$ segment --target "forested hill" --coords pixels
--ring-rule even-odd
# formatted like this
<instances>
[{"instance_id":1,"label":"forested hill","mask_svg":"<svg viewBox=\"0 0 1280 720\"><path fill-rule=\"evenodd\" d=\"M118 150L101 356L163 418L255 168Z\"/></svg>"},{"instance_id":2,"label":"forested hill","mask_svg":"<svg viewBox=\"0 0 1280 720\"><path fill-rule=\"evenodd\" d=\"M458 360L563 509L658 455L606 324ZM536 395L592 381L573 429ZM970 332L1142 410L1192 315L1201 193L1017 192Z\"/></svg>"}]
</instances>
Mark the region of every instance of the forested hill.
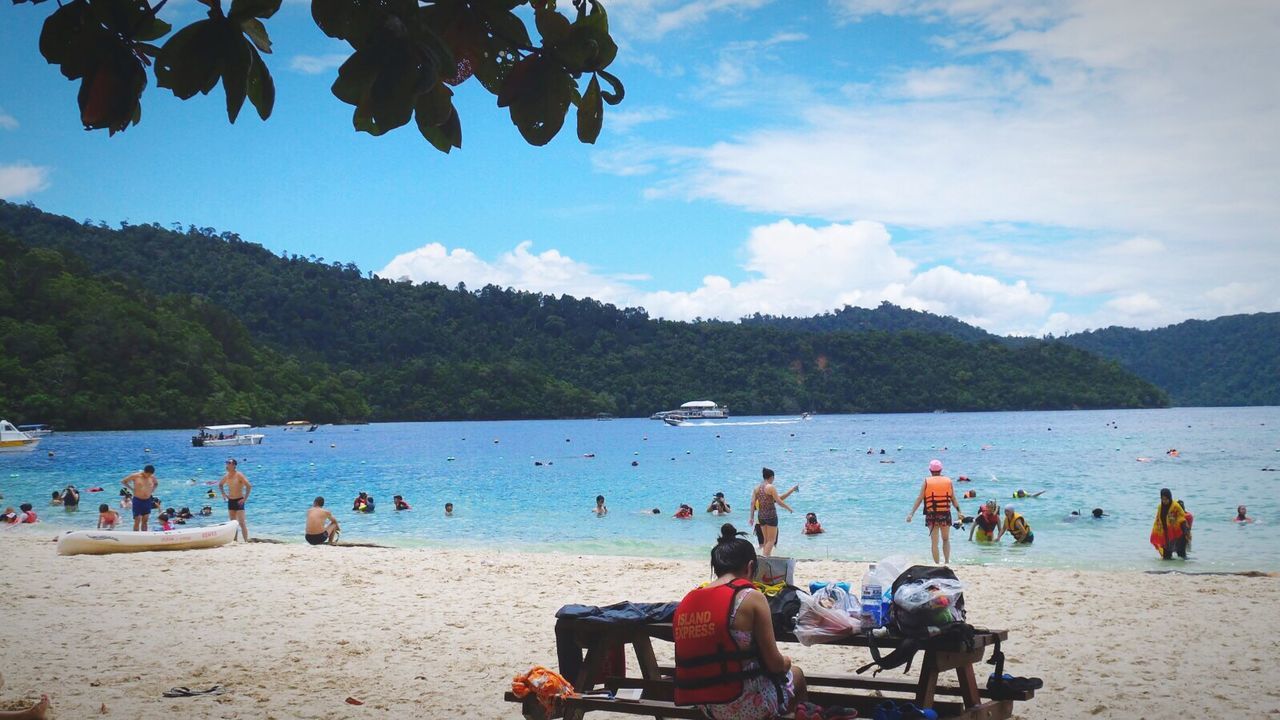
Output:
<instances>
[{"instance_id":1,"label":"forested hill","mask_svg":"<svg viewBox=\"0 0 1280 720\"><path fill-rule=\"evenodd\" d=\"M740 323L750 325L764 325L783 329L816 332L912 331L943 334L969 342L1000 341L999 337L977 327L970 325L950 316L941 316L926 312L903 308L886 301L874 309L846 306L835 311L809 317L796 317L774 316L757 314L743 318Z\"/></svg>"},{"instance_id":2,"label":"forested hill","mask_svg":"<svg viewBox=\"0 0 1280 720\"><path fill-rule=\"evenodd\" d=\"M361 419L370 415L368 406L352 386L354 378L337 376L321 363L304 364L255 345L244 327L231 314L190 295L171 295L160 299L145 289L88 277L81 263L52 249L26 247L0 230L0 416L15 422L50 422L61 428L130 428L194 426L215 418L227 422L253 418L311 417L320 422Z\"/></svg>"},{"instance_id":3,"label":"forested hill","mask_svg":"<svg viewBox=\"0 0 1280 720\"><path fill-rule=\"evenodd\" d=\"M29 245L53 249L81 259L92 272L152 293L220 306L245 326L254 341L301 363L322 363L369 403L372 419L581 417L600 412L640 416L693 399L710 398L729 405L735 413L852 412L1160 406L1168 402L1163 392L1118 366L1061 343L1034 343L1024 347L968 343L943 335L908 332L817 333L724 322L683 323L653 320L641 309L620 309L588 299L548 296L489 287L470 292L431 284L417 285L364 276L357 267L293 256L281 257L231 234L193 227L180 232L149 224L114 228L84 224L29 207L0 202L0 227Z\"/></svg>"},{"instance_id":4,"label":"forested hill","mask_svg":"<svg viewBox=\"0 0 1280 720\"><path fill-rule=\"evenodd\" d=\"M1066 336L1063 342L1118 361L1129 369L1166 390L1175 404L1215 406L1236 405L1280 405L1280 312L1220 317L1213 320L1191 320L1159 329L1143 331L1128 328L1114 327Z\"/></svg>"}]
</instances>

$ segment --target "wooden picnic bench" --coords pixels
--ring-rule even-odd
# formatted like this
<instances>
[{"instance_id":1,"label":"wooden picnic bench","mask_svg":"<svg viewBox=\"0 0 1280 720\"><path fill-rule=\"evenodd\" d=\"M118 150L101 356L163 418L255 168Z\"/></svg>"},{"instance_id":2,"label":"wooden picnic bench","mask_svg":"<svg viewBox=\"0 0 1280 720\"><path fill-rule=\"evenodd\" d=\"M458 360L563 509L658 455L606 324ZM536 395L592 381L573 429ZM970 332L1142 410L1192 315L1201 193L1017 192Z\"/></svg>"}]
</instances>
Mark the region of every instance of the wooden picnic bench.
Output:
<instances>
[{"instance_id":1,"label":"wooden picnic bench","mask_svg":"<svg viewBox=\"0 0 1280 720\"><path fill-rule=\"evenodd\" d=\"M825 675L805 672L809 701L826 706L855 707L860 717L870 717L876 706L888 699L934 709L940 717L961 720L1003 720L1012 716L1014 702L1033 699L1035 691L1003 692L999 700L977 682L974 665L981 663L988 647L1008 638L1007 630L976 630L971 649L953 640L926 641L918 658L919 674L915 680L853 675ZM605 697L569 697L562 700L558 709L566 720L580 720L588 712L597 711L699 720L705 716L695 707L674 705L674 668L660 666L653 652L652 638L673 642L671 623L612 626L580 621L572 629L579 646L586 649L586 656L577 677L567 678L580 693L638 687L642 692L639 702ZM605 675L607 655L624 645L631 645L642 676L638 678ZM856 635L826 644L836 646L882 648L889 652L901 642L895 637L876 638ZM526 717L539 718L545 716L535 700L528 698L522 702ZM939 683L941 674L955 671L955 685ZM778 642L799 642L792 633L779 633ZM506 700L519 703L523 701L508 691ZM955 699L938 702L937 695Z\"/></svg>"}]
</instances>

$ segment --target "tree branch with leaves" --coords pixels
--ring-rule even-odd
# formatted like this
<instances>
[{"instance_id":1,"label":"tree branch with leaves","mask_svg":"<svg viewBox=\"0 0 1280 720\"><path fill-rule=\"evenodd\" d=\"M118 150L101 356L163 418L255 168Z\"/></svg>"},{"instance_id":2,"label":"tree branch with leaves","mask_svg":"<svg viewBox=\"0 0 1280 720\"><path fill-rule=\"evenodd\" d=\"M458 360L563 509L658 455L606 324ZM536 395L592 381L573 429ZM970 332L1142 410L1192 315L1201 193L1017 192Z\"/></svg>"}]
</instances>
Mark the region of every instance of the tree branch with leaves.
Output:
<instances>
[{"instance_id":1,"label":"tree branch with leaves","mask_svg":"<svg viewBox=\"0 0 1280 720\"><path fill-rule=\"evenodd\" d=\"M575 106L578 140L593 144L602 129L605 105L618 105L625 95L621 81L607 70L618 54L604 7L596 0L572 0L571 17L559 11L554 0L311 0L312 19L324 34L349 43L353 52L339 68L331 92L353 108L353 127L376 136L414 121L424 138L443 153L462 146L462 128L451 89L473 78L495 96L527 143L545 145L561 131L570 108ZM62 0L45 22L40 37L40 53L68 79L81 82L77 101L86 130L105 129L112 135L140 122L149 69L153 66L157 85L184 100L223 85L229 122L235 123L247 98L263 121L273 113L276 86L263 56L273 51L265 22L278 12L282 0L229 0L197 0L208 8L207 17L176 31L157 16L167 0ZM514 11L528 5L541 43L535 46L525 21ZM14 4L38 4L46 0L14 0Z\"/></svg>"}]
</instances>

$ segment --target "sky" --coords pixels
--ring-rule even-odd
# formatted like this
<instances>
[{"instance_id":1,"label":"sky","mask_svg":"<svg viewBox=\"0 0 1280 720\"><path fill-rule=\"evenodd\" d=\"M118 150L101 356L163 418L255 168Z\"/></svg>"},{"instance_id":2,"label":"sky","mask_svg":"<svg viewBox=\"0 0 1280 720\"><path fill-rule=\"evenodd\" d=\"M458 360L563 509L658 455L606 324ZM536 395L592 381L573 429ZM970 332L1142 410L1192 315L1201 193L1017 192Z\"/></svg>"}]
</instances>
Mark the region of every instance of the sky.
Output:
<instances>
[{"instance_id":1,"label":"sky","mask_svg":"<svg viewBox=\"0 0 1280 720\"><path fill-rule=\"evenodd\" d=\"M378 138L353 132L350 109L328 91L349 48L315 28L306 2L288 0L267 26L275 46L267 60L278 90L274 115L264 123L248 110L228 125L220 89L183 103L150 82L140 124L112 137L80 128L73 85L39 55L37 36L53 4L0 5L0 197L80 219L217 228L272 249L356 265L385 277L587 296L673 319L736 318L753 313L800 316L885 302L955 317L1000 334L1061 334L1114 325L1148 328L1228 314L1280 310L1272 276L1280 266L1280 6L1273 0L635 0L604 0L620 51L612 70L627 86L623 104L606 108L604 130L596 145L579 144L571 124L547 147L528 147L493 98L473 81L457 89L464 147L439 154L410 125ZM171 0L161 14L177 27L201 18L195 1Z\"/></svg>"}]
</instances>

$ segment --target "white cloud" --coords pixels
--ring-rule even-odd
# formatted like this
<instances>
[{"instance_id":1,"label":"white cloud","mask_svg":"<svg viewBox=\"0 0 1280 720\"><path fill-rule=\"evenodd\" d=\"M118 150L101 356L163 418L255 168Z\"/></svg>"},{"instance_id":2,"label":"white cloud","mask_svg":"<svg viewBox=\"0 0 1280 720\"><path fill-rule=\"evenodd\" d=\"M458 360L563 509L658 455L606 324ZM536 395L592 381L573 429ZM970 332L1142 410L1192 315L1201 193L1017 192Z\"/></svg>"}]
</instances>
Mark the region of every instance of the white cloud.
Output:
<instances>
[{"instance_id":1,"label":"white cloud","mask_svg":"<svg viewBox=\"0 0 1280 720\"><path fill-rule=\"evenodd\" d=\"M293 56L290 62L290 69L303 74L313 75L322 74L339 67L350 57L349 53L331 53L320 55L309 55L301 54Z\"/></svg>"},{"instance_id":2,"label":"white cloud","mask_svg":"<svg viewBox=\"0 0 1280 720\"><path fill-rule=\"evenodd\" d=\"M7 130L15 130L19 128L19 123L16 118L9 114L2 108L0 108L0 129Z\"/></svg>"},{"instance_id":3,"label":"white cloud","mask_svg":"<svg viewBox=\"0 0 1280 720\"><path fill-rule=\"evenodd\" d=\"M769 4L773 0L611 0L607 4L611 25L616 26L623 41L633 37L645 40L657 40L673 32L689 31L702 25L716 15L743 15Z\"/></svg>"},{"instance_id":4,"label":"white cloud","mask_svg":"<svg viewBox=\"0 0 1280 720\"><path fill-rule=\"evenodd\" d=\"M526 241L490 263L469 250L458 248L451 251L439 243L431 243L415 250L396 256L378 275L394 279L408 278L416 282L433 281L452 286L461 281L474 290L489 284L551 294L568 294L580 297L590 297L605 301L628 294L628 287L621 282L595 272L590 266L572 259L553 249L537 254L530 252L533 243Z\"/></svg>"},{"instance_id":5,"label":"white cloud","mask_svg":"<svg viewBox=\"0 0 1280 720\"><path fill-rule=\"evenodd\" d=\"M645 291L633 284L646 277L601 274L588 265L553 250L533 254L527 241L490 262L465 249L449 250L437 242L397 257L377 274L383 277L440 282L449 286L461 281L474 290L486 284L582 297L586 296L623 306L642 306L655 316L678 320L713 318L733 320L755 313L796 316L809 316L851 305L873 307L885 299L907 307L956 316L998 332L1030 333L1042 325L1050 300L1030 290L1026 282L1007 284L992 277L961 272L943 265L917 273L915 263L897 252L885 227L877 222L858 222L815 227L784 220L753 229L742 249L743 267L751 276L736 283L719 274L708 274L696 289Z\"/></svg>"},{"instance_id":6,"label":"white cloud","mask_svg":"<svg viewBox=\"0 0 1280 720\"><path fill-rule=\"evenodd\" d=\"M640 125L664 121L673 118L676 114L672 109L662 106L650 106L607 111L606 122L610 130L620 134L629 132Z\"/></svg>"},{"instance_id":7,"label":"white cloud","mask_svg":"<svg viewBox=\"0 0 1280 720\"><path fill-rule=\"evenodd\" d=\"M50 168L23 163L0 165L0 199L14 199L40 191L48 187Z\"/></svg>"},{"instance_id":8,"label":"white cloud","mask_svg":"<svg viewBox=\"0 0 1280 720\"><path fill-rule=\"evenodd\" d=\"M1279 255L1273 229L1280 225L1280 96L1270 90L1280 85L1280 3L1246 0L1219 3L1083 0L830 0L842 20L855 21L875 13L913 16L936 32L945 60L938 64L903 68L869 82L850 83L844 93L815 93L811 102L773 112L771 125L698 147L628 150L643 163L611 159L622 169L653 174L645 197L709 200L749 211L838 223L869 219L911 229L914 257L979 275L1023 280L1038 293L1060 293L1075 299L1071 313L1059 311L1040 321L1044 327L1130 323L1147 326L1236 309L1280 310L1280 297L1262 298L1249 289L1268 283ZM750 65L724 63L722 55L707 79L749 88L762 84Z\"/></svg>"}]
</instances>

